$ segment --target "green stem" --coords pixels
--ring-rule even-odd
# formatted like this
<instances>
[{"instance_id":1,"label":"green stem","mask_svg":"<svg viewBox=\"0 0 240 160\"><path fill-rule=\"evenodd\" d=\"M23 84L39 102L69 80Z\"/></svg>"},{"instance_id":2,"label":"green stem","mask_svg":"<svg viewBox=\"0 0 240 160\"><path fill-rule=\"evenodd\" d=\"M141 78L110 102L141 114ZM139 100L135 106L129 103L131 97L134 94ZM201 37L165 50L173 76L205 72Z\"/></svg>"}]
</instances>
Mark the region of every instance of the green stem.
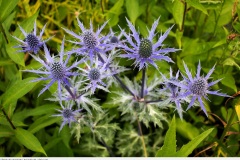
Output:
<instances>
[{"instance_id":1,"label":"green stem","mask_svg":"<svg viewBox=\"0 0 240 160\"><path fill-rule=\"evenodd\" d=\"M224 138L226 135L226 134L230 128L235 115L235 111L234 108L229 119L226 126L225 127L223 132L220 138L219 143L220 143L223 143L224 139ZM219 145L221 144L218 144L217 149L216 147L216 152L215 153L218 151L221 146Z\"/></svg>"},{"instance_id":2,"label":"green stem","mask_svg":"<svg viewBox=\"0 0 240 160\"><path fill-rule=\"evenodd\" d=\"M220 138L220 142L223 142L224 138L225 137L227 132L231 126L233 120L235 115L235 111L234 108L229 119L229 121L228 121L226 126Z\"/></svg>"},{"instance_id":3,"label":"green stem","mask_svg":"<svg viewBox=\"0 0 240 160\"><path fill-rule=\"evenodd\" d=\"M6 33L3 27L1 20L0 21L0 29L3 34L4 37L7 43L9 43L9 41L7 37Z\"/></svg>"},{"instance_id":4,"label":"green stem","mask_svg":"<svg viewBox=\"0 0 240 160\"><path fill-rule=\"evenodd\" d=\"M145 66L142 70L142 82L141 93L140 97L143 98L144 98L144 94L145 82L146 68Z\"/></svg>"},{"instance_id":5,"label":"green stem","mask_svg":"<svg viewBox=\"0 0 240 160\"><path fill-rule=\"evenodd\" d=\"M16 128L9 117L8 116L4 109L2 107L2 111L7 120L10 124L13 129L15 130Z\"/></svg>"},{"instance_id":6,"label":"green stem","mask_svg":"<svg viewBox=\"0 0 240 160\"><path fill-rule=\"evenodd\" d=\"M144 152L144 156L147 157L148 157L147 150L146 151L146 146L143 135L142 130L141 124L140 123L138 119L137 120L139 132L141 138L143 150Z\"/></svg>"}]
</instances>

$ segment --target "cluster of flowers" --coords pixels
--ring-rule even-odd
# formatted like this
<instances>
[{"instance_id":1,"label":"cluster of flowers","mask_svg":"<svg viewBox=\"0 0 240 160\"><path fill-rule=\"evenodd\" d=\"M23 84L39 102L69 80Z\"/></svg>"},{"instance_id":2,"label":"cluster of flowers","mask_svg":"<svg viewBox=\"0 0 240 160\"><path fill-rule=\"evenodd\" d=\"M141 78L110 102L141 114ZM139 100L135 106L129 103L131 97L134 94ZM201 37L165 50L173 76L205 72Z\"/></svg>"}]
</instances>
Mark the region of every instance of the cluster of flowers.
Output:
<instances>
[{"instance_id":1,"label":"cluster of flowers","mask_svg":"<svg viewBox=\"0 0 240 160\"><path fill-rule=\"evenodd\" d=\"M101 89L109 93L108 87L113 83L118 83L126 93L130 95L130 100L147 105L148 104L166 101L174 104L181 118L183 110L181 106L182 103L188 102L189 104L187 109L191 108L194 104L198 104L207 116L207 112L203 104L202 98L208 99L206 95L211 94L222 96L228 96L217 91L211 91L209 88L221 80L217 80L209 83L208 80L213 72L214 66L205 77L200 75L201 67L199 62L197 72L194 78L184 62L186 74L181 73L183 80L179 79L179 70L174 77L170 67L170 76L168 79L165 75L161 74L163 89L154 87L146 86L146 70L149 64L153 66L160 72L156 63L155 62L159 60L173 62L167 54L171 52L175 52L179 49L171 48L166 48L162 43L167 37L173 26L168 29L165 33L160 35L155 42L157 35L155 32L159 22L159 18L154 22L150 30L148 30L149 35L145 38L140 38L140 34L136 30L132 23L126 19L131 33L127 33L120 28L121 33L117 36L112 30L106 35L102 35L101 32L107 24L107 21L95 32L91 21L89 29L85 28L81 21L77 19L79 28L81 29L81 34L77 34L67 29L63 28L66 32L75 38L75 41L68 40L78 47L68 52L64 51L65 40L63 38L60 51L58 56L51 55L46 45L47 40L43 40L42 38L46 25L42 29L39 36L37 36L37 27L35 21L33 33L26 33L23 28L19 27L25 37L24 41L16 37L13 37L22 44L15 46L22 49L18 52L27 52L37 61L43 65L39 70L23 70L27 72L35 73L43 76L33 81L50 81L40 92L39 96L51 87L55 83L59 84L54 98L49 99L59 101L63 110L58 110L60 113L53 116L61 116L63 120L60 130L67 124L71 125L72 122L77 122L76 118L83 108L91 113L89 106L97 110L101 110L101 107L90 97L97 89ZM127 70L123 67L119 66L116 61L116 57L120 57L134 60L134 65L142 71L142 80L141 85L137 91L123 81L118 77L118 73ZM157 91L157 97L165 96L166 100L160 98L148 101L145 97L151 95L150 90ZM73 53L82 58L69 65L71 60ZM43 59L38 54L40 48L44 48L45 55ZM79 67L81 63L85 63L85 68ZM160 85L157 81L154 86ZM75 105L77 105L77 109L74 111ZM120 54L120 50L125 52Z\"/></svg>"}]
</instances>

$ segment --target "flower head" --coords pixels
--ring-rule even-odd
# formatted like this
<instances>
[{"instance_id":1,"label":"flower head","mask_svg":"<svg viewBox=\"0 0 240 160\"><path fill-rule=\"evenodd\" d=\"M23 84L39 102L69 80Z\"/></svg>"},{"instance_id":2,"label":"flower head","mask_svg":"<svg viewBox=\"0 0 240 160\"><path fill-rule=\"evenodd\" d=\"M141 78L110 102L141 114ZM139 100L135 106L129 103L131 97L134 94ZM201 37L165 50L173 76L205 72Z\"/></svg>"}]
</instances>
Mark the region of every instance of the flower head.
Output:
<instances>
[{"instance_id":1,"label":"flower head","mask_svg":"<svg viewBox=\"0 0 240 160\"><path fill-rule=\"evenodd\" d=\"M173 76L172 70L170 67L170 76L171 77L167 78L163 75L162 76L164 80L164 88L160 90L160 94L163 95L165 95L167 98L163 101L166 101L162 103L168 103L170 102L175 103L176 107L176 109L181 119L183 119L183 110L181 106L181 102L182 104L185 100L186 101L188 100L180 95L183 94L183 90L181 90L179 86L176 85L172 82L180 82L179 77L179 70L176 74L176 76Z\"/></svg>"},{"instance_id":2,"label":"flower head","mask_svg":"<svg viewBox=\"0 0 240 160\"><path fill-rule=\"evenodd\" d=\"M63 127L67 124L69 124L69 127L71 127L71 123L73 122L77 122L76 117L78 114L82 109L78 109L74 111L72 108L73 104L74 103L68 102L67 101L66 106L65 108L61 103L62 110L57 109L55 109L61 113L53 115L51 116L58 116L62 117L62 124L61 124L59 132L61 131Z\"/></svg>"},{"instance_id":3,"label":"flower head","mask_svg":"<svg viewBox=\"0 0 240 160\"><path fill-rule=\"evenodd\" d=\"M104 36L101 35L101 32L106 25L108 21L106 21L95 33L93 27L91 20L90 23L90 28L88 29L87 30L79 19L77 19L78 23L78 25L80 28L82 32L83 33L79 35L67 29L63 28L65 31L71 35L81 41L69 41L71 42L80 46L80 47L69 52L70 54L72 53L76 53L85 56L89 57L92 65L94 58L95 56L96 58L96 53L106 54L105 53L105 48L109 46L105 43L107 38L108 40L110 35Z\"/></svg>"},{"instance_id":4,"label":"flower head","mask_svg":"<svg viewBox=\"0 0 240 160\"><path fill-rule=\"evenodd\" d=\"M140 39L140 36L131 22L127 19L127 22L132 34L127 35L124 31L123 33L127 40L127 41L131 47L127 45L123 45L122 48L128 53L119 56L122 57L131 59L135 59L135 66L138 66L140 70L145 67L149 64L153 65L156 68L158 68L154 60L163 60L169 62L173 62L166 54L170 52L174 52L178 50L177 49L171 48L162 48L163 46L162 42L165 40L169 33L172 28L172 27L167 30L164 34L160 36L160 37L155 44L153 41L153 39L156 34L154 33L157 27L159 22L159 17L154 23L150 31L148 31L149 33L148 37Z\"/></svg>"},{"instance_id":5,"label":"flower head","mask_svg":"<svg viewBox=\"0 0 240 160\"><path fill-rule=\"evenodd\" d=\"M42 40L42 36L46 27L46 23L44 26L41 31L39 36L37 36L37 29L36 20L34 24L34 29L32 33L26 33L23 28L19 25L19 27L21 31L25 37L24 41L14 36L11 36L21 43L20 45L14 47L18 48L20 48L22 49L17 52L28 52L32 53L37 54L40 49L50 38L46 40Z\"/></svg>"},{"instance_id":6,"label":"flower head","mask_svg":"<svg viewBox=\"0 0 240 160\"><path fill-rule=\"evenodd\" d=\"M180 83L172 81L172 83L180 87L185 90L185 93L181 97L192 96L191 101L188 106L187 110L191 108L196 100L197 99L199 103L201 108L207 116L207 112L203 104L202 98L204 98L208 100L207 95L209 94L221 96L226 97L231 97L223 93L219 93L218 91L211 91L209 88L219 82L221 79L208 83L208 79L209 79L214 70L215 66L211 69L205 77L204 76L200 76L201 67L200 60L199 62L196 75L195 77L192 77L192 75L187 66L183 61L184 65L184 66L187 76L188 77L183 76L185 81L184 83Z\"/></svg>"},{"instance_id":7,"label":"flower head","mask_svg":"<svg viewBox=\"0 0 240 160\"><path fill-rule=\"evenodd\" d=\"M83 81L89 81L89 83L87 85L84 89L86 90L90 89L92 94L94 93L97 88L104 90L108 92L109 92L107 88L104 87L108 86L103 82L103 79L108 78L106 77L113 75L111 74L109 75L106 71L106 67L107 63L103 64L105 65L100 65L97 59L94 66L89 66L86 62L87 69L78 68L83 72L83 74L86 78L87 79Z\"/></svg>"},{"instance_id":8,"label":"flower head","mask_svg":"<svg viewBox=\"0 0 240 160\"><path fill-rule=\"evenodd\" d=\"M110 35L109 39L106 40L106 44L108 45L107 51L112 51L116 48L121 48L121 47L125 41L126 40L122 40L123 34L124 32L125 31L120 28L121 32L119 34L118 32L118 36L110 27L110 31L109 35Z\"/></svg>"},{"instance_id":9,"label":"flower head","mask_svg":"<svg viewBox=\"0 0 240 160\"><path fill-rule=\"evenodd\" d=\"M58 94L60 98L61 96L61 85L70 87L71 85L69 82L69 77L78 75L78 73L71 72L71 69L75 68L82 61L77 61L73 63L70 67L67 66L68 60L69 62L70 55L68 55L67 60L66 58L65 63L63 59L64 55L64 38L61 45L61 50L59 54L59 59L58 59L53 56L52 58L49 51L45 44L44 47L45 55L46 61L45 61L40 58L33 55L32 55L34 59L41 63L43 66L44 67L39 70L25 70L23 71L30 72L42 75L47 75L44 77L38 78L33 81L50 80L50 83L47 85L40 91L39 96L49 88L53 83L57 82L58 84Z\"/></svg>"}]
</instances>

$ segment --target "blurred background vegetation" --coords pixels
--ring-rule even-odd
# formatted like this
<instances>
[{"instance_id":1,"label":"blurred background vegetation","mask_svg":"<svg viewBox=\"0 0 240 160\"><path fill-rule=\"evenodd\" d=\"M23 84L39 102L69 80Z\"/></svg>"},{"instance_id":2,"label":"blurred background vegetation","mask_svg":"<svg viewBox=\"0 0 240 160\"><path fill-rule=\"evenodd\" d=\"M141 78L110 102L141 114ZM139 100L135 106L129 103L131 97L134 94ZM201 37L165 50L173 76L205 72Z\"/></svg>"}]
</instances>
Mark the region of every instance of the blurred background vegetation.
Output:
<instances>
[{"instance_id":1,"label":"blurred background vegetation","mask_svg":"<svg viewBox=\"0 0 240 160\"><path fill-rule=\"evenodd\" d=\"M175 24L169 36L164 43L165 45L181 49L181 51L169 54L176 64L170 64L174 71L180 70L184 72L182 60L184 60L191 70L195 72L198 61L200 60L205 74L216 64L216 69L212 76L214 80L223 78L219 84L214 86L214 90L221 89L221 92L236 96L236 98L225 105L226 99L222 97L209 96L210 101L205 101L205 105L209 114L209 118L197 107L186 112L182 121L176 116L177 144L179 148L208 128L214 128L213 132L193 152L190 156L240 156L239 144L240 138L239 134L240 102L237 97L239 89L240 49L240 23L239 19L240 13L240 2L236 0L64 0L0 0L0 23L1 27L0 40L0 82L1 102L6 98L5 91L9 89L14 82L32 76L20 71L26 69L38 68L39 64L24 55L24 53L20 53L16 56L12 47L16 43L10 35L14 35L18 37L23 38L19 30L18 24L24 27L29 33L32 29L36 18L39 31L47 22L47 27L43 39L55 35L47 44L52 53L57 54L64 34L68 40L72 38L61 28L67 28L77 33L79 32L76 19L77 17L88 27L91 20L96 28L109 19L109 22L103 33L108 33L110 28L119 33L120 27L128 31L126 17L136 26L143 37L147 35L147 30L158 17L160 17L160 23L157 28L158 33L164 32L171 26ZM88 128L84 128L79 144L70 133L70 129L66 127L58 134L60 120L48 117L54 113L58 104L49 103L45 99L52 95L50 91L37 98L42 86L41 82L35 85L26 95L8 103L9 105L5 108L8 115L16 126L25 128L37 137L48 156L109 156L108 149L91 134ZM112 122L117 123L120 129L116 131L109 130L106 134L106 142L112 149L116 156L143 156L142 144L135 125L121 120L121 116L116 107L108 104L112 95L99 91L96 95L103 107L108 110ZM0 156L45 156L27 149L17 140L4 115L1 112L0 121ZM157 150L162 146L168 125L164 122L164 128L159 128L152 125L148 128L143 127L143 132L149 156L155 156ZM141 78L141 74L131 66L132 61L121 60L120 64L133 69L123 73L131 79L134 77ZM161 73L168 73L170 65L165 62L158 62ZM107 125L109 118L105 122L103 116L95 114L100 124ZM174 109L167 109L167 117L170 121L174 114ZM149 79L153 78L156 70L150 67L148 71ZM65 50L69 50L74 46L68 42ZM118 90L121 88L113 87L110 91ZM113 127L109 125L106 129Z\"/></svg>"}]
</instances>

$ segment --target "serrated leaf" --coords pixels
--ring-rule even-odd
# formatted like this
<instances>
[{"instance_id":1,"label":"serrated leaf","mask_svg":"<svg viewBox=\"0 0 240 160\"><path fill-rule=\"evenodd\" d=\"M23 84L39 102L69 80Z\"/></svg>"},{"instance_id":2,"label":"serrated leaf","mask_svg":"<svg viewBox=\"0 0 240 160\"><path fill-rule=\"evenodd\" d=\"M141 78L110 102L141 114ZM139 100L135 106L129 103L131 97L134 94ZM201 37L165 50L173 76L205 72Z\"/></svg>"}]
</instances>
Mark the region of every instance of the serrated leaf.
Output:
<instances>
[{"instance_id":1,"label":"serrated leaf","mask_svg":"<svg viewBox=\"0 0 240 160\"><path fill-rule=\"evenodd\" d=\"M126 7L127 13L129 17L131 22L134 24L135 24L135 22L139 15L139 1L137 0L127 0L126 3Z\"/></svg>"},{"instance_id":2,"label":"serrated leaf","mask_svg":"<svg viewBox=\"0 0 240 160\"><path fill-rule=\"evenodd\" d=\"M204 7L199 1L200 0L186 0L187 4L188 4L193 7L199 10L208 15L207 11Z\"/></svg>"},{"instance_id":3,"label":"serrated leaf","mask_svg":"<svg viewBox=\"0 0 240 160\"><path fill-rule=\"evenodd\" d=\"M6 50L8 54L8 55L12 60L13 61L17 64L18 64L24 67L25 66L24 57L24 53L17 52L16 48L12 48L15 46L11 43L6 45Z\"/></svg>"},{"instance_id":4,"label":"serrated leaf","mask_svg":"<svg viewBox=\"0 0 240 160\"><path fill-rule=\"evenodd\" d=\"M158 152L157 151L156 157L168 157L173 156L176 152L176 129L175 116L174 116L167 132L165 137L164 144Z\"/></svg>"},{"instance_id":5,"label":"serrated leaf","mask_svg":"<svg viewBox=\"0 0 240 160\"><path fill-rule=\"evenodd\" d=\"M28 131L21 128L17 128L15 131L15 136L18 141L23 145L30 150L37 152L43 153L46 157L47 155L42 147L40 142L38 140L33 134Z\"/></svg>"},{"instance_id":6,"label":"serrated leaf","mask_svg":"<svg viewBox=\"0 0 240 160\"><path fill-rule=\"evenodd\" d=\"M210 128L212 129L208 129L208 130L203 132L203 133L196 137L191 141L182 147L174 156L177 157L186 157L190 154L191 154L194 149L210 134L213 130L215 128Z\"/></svg>"},{"instance_id":7,"label":"serrated leaf","mask_svg":"<svg viewBox=\"0 0 240 160\"><path fill-rule=\"evenodd\" d=\"M13 102L17 100L29 92L37 83L38 82L32 82L30 81L36 78L29 77L31 78L27 78L23 80L18 80L9 88L8 88L6 92L2 95L1 100L3 108L10 105Z\"/></svg>"},{"instance_id":8,"label":"serrated leaf","mask_svg":"<svg viewBox=\"0 0 240 160\"><path fill-rule=\"evenodd\" d=\"M7 1L9 0L3 0L0 6L0 20L3 22L9 15L17 5L19 1L20 0L13 0Z\"/></svg>"}]
</instances>

